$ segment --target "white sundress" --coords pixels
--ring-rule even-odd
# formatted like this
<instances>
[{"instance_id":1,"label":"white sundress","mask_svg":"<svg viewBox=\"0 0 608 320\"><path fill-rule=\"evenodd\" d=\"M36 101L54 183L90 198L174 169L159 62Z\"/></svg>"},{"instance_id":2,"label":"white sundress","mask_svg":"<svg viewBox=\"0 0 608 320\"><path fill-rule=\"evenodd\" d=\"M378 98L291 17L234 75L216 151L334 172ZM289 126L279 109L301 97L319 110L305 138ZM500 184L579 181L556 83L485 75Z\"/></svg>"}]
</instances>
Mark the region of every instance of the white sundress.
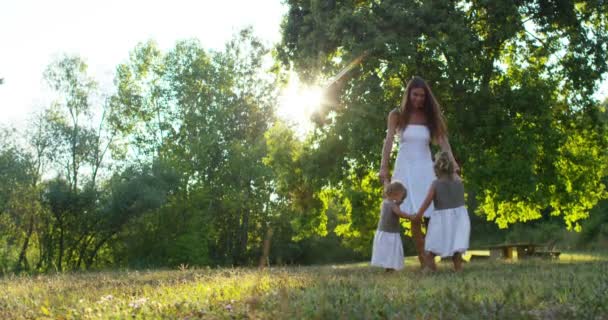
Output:
<instances>
[{"instance_id":1,"label":"white sundress","mask_svg":"<svg viewBox=\"0 0 608 320\"><path fill-rule=\"evenodd\" d=\"M416 214L427 194L432 183L436 178L433 166L433 162L430 147L431 136L430 131L426 125L412 124L408 124L404 131L400 131L400 140L398 152L394 167L392 181L400 181L407 189L407 197L400 207L400 209L408 214ZM423 215L428 218L434 210L432 203Z\"/></svg>"}]
</instances>

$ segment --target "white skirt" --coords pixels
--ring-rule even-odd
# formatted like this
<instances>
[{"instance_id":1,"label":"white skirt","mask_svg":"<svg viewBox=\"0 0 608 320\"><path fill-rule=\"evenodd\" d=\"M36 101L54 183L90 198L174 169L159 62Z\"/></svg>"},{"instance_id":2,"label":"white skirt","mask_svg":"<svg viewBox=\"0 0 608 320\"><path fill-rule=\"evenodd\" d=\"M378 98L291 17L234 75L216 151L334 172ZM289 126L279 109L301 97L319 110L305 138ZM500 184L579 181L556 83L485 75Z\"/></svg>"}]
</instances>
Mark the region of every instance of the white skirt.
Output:
<instances>
[{"instance_id":1,"label":"white skirt","mask_svg":"<svg viewBox=\"0 0 608 320\"><path fill-rule=\"evenodd\" d=\"M374 237L371 265L385 268L389 268L399 270L403 269L404 265L404 258L403 247L400 235L400 233L394 233L377 230Z\"/></svg>"},{"instance_id":2,"label":"white skirt","mask_svg":"<svg viewBox=\"0 0 608 320\"><path fill-rule=\"evenodd\" d=\"M448 257L452 256L456 253L463 253L469 248L470 226L470 222L467 210L463 205L462 207L439 210L435 210L431 215L425 240L425 251L431 252L442 257Z\"/></svg>"}]
</instances>

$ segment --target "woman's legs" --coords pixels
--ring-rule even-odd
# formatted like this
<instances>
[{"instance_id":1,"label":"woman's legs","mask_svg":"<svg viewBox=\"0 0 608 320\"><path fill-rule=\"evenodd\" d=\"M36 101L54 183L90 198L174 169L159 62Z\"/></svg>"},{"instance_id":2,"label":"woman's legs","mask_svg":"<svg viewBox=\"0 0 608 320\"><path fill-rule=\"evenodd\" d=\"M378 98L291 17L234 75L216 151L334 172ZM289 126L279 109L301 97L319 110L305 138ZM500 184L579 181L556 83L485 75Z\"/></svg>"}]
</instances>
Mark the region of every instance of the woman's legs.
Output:
<instances>
[{"instance_id":1,"label":"woman's legs","mask_svg":"<svg viewBox=\"0 0 608 320\"><path fill-rule=\"evenodd\" d=\"M422 232L421 222L419 221L412 221L411 224L412 237L414 241L416 250L418 255L418 258L422 269L425 265L424 248L424 236Z\"/></svg>"}]
</instances>

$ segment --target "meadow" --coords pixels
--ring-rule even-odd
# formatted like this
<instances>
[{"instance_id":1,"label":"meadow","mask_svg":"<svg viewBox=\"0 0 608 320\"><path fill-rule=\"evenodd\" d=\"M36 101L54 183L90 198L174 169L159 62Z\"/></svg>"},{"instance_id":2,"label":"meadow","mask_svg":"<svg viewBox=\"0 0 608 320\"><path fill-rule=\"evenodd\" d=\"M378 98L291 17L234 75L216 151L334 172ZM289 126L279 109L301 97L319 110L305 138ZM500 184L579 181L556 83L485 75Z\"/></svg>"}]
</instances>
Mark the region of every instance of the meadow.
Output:
<instances>
[{"instance_id":1,"label":"meadow","mask_svg":"<svg viewBox=\"0 0 608 320\"><path fill-rule=\"evenodd\" d=\"M177 270L115 271L68 273L48 275L6 276L0 279L0 319L265 319L562 319L567 318L608 319L608 256L601 254L565 253L557 260L532 259L518 261L484 260L468 262L462 273L453 273L449 263L440 263L438 272L433 274L421 273L412 258L406 258L406 270L393 273L370 267L366 263L297 267L272 267L261 270L253 268L191 268L183 266Z\"/></svg>"}]
</instances>

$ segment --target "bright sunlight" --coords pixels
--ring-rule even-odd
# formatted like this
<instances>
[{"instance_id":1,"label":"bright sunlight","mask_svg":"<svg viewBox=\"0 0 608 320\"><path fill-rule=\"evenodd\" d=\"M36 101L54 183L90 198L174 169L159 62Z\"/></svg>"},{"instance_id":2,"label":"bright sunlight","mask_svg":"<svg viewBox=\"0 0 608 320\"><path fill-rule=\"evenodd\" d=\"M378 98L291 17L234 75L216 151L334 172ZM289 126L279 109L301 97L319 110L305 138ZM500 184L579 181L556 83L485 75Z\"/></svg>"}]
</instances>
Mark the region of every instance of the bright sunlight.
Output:
<instances>
[{"instance_id":1,"label":"bright sunlight","mask_svg":"<svg viewBox=\"0 0 608 320\"><path fill-rule=\"evenodd\" d=\"M318 110L323 101L323 89L318 86L309 86L301 83L296 73L291 72L289 77L288 84L283 90L279 98L279 106L277 112L279 117L293 125L298 134L304 135L312 129L312 123L310 119L313 113Z\"/></svg>"}]
</instances>

